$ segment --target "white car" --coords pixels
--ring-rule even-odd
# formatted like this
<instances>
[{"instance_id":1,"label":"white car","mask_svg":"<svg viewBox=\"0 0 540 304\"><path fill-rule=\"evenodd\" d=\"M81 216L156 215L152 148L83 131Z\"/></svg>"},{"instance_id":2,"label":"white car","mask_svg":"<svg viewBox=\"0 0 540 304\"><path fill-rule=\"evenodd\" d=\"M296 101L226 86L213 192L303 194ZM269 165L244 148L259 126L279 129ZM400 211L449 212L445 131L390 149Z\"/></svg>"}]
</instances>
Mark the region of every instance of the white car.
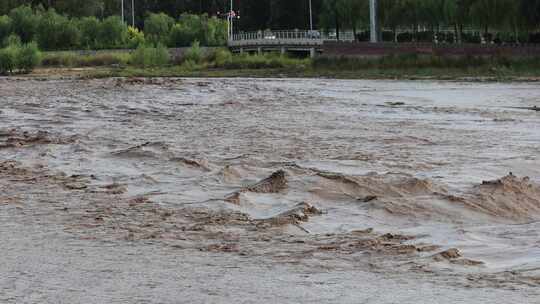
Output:
<instances>
[{"instance_id":1,"label":"white car","mask_svg":"<svg viewBox=\"0 0 540 304\"><path fill-rule=\"evenodd\" d=\"M311 30L307 32L307 37L313 39L320 39L321 37L321 33L319 31L313 30Z\"/></svg>"}]
</instances>

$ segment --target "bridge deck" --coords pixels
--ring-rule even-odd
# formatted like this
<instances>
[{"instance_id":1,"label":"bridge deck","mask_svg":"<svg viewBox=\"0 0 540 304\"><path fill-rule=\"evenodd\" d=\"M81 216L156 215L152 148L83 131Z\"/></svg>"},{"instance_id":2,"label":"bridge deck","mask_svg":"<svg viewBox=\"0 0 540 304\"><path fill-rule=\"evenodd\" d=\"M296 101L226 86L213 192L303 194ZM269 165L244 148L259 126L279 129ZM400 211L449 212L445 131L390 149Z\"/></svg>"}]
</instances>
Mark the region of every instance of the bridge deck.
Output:
<instances>
[{"instance_id":1,"label":"bridge deck","mask_svg":"<svg viewBox=\"0 0 540 304\"><path fill-rule=\"evenodd\" d=\"M264 32L261 31L257 32L253 32L234 34L228 42L228 46L231 48L254 47L288 47L286 48L297 47L307 49L315 47L322 47L323 43L323 40L317 32L303 31L291 31L269 32Z\"/></svg>"}]
</instances>

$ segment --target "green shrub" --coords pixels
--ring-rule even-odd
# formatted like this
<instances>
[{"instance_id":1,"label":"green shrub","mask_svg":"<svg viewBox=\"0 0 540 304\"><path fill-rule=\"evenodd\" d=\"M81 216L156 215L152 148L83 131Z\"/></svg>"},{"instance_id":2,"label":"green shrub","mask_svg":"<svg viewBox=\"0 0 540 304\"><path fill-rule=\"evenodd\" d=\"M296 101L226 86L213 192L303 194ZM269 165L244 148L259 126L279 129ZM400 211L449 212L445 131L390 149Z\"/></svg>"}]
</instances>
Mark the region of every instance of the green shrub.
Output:
<instances>
[{"instance_id":1,"label":"green shrub","mask_svg":"<svg viewBox=\"0 0 540 304\"><path fill-rule=\"evenodd\" d=\"M130 55L126 53L98 53L94 55L80 56L76 61L76 66L80 67L103 66L123 65L127 64L130 58Z\"/></svg>"},{"instance_id":2,"label":"green shrub","mask_svg":"<svg viewBox=\"0 0 540 304\"><path fill-rule=\"evenodd\" d=\"M181 68L182 69L186 71L191 71L196 70L200 68L200 65L196 62L192 60L187 60L182 63Z\"/></svg>"},{"instance_id":3,"label":"green shrub","mask_svg":"<svg viewBox=\"0 0 540 304\"><path fill-rule=\"evenodd\" d=\"M167 44L168 40L171 29L174 24L174 19L167 15L163 13L156 14L152 13L144 20L144 31L149 42L156 44L158 43Z\"/></svg>"},{"instance_id":4,"label":"green shrub","mask_svg":"<svg viewBox=\"0 0 540 304\"><path fill-rule=\"evenodd\" d=\"M128 26L128 47L131 48L136 48L140 46L140 45L144 45L146 41L144 33L136 28L130 26L129 28Z\"/></svg>"},{"instance_id":5,"label":"green shrub","mask_svg":"<svg viewBox=\"0 0 540 304\"><path fill-rule=\"evenodd\" d=\"M11 24L11 18L8 16L3 15L5 16L0 16L0 43L11 34L12 27Z\"/></svg>"},{"instance_id":6,"label":"green shrub","mask_svg":"<svg viewBox=\"0 0 540 304\"><path fill-rule=\"evenodd\" d=\"M65 67L72 67L76 66L76 62L78 61L78 57L75 53L71 52L56 52L54 53L49 53L43 56L42 62L40 63L44 66Z\"/></svg>"},{"instance_id":7,"label":"green shrub","mask_svg":"<svg viewBox=\"0 0 540 304\"><path fill-rule=\"evenodd\" d=\"M26 5L15 8L11 11L9 15L11 19L13 32L19 36L24 43L32 42L35 38L39 23L40 15L34 13L31 7Z\"/></svg>"},{"instance_id":8,"label":"green shrub","mask_svg":"<svg viewBox=\"0 0 540 304\"><path fill-rule=\"evenodd\" d=\"M536 63L537 58L530 59L520 58L511 58L499 55L489 58L477 56L464 56L456 57L417 55L416 54L405 54L401 55L389 55L377 59L361 58L328 58L320 57L312 61L313 68L317 68L335 70L345 70L350 71L366 69L397 70L409 69L413 70L422 69L458 69L465 70L473 68L502 69L512 69L528 67L536 69L540 67L540 63Z\"/></svg>"},{"instance_id":9,"label":"green shrub","mask_svg":"<svg viewBox=\"0 0 540 304\"><path fill-rule=\"evenodd\" d=\"M222 68L233 69L249 69L282 68L304 68L310 63L310 59L297 59L291 58L277 54L273 54L253 55L243 54L245 55L232 56L232 61L224 63L222 66L217 65Z\"/></svg>"},{"instance_id":10,"label":"green shrub","mask_svg":"<svg viewBox=\"0 0 540 304\"><path fill-rule=\"evenodd\" d=\"M170 55L167 48L160 44L155 46L141 45L132 53L130 63L140 67L151 67L162 66L167 65L170 61Z\"/></svg>"},{"instance_id":11,"label":"green shrub","mask_svg":"<svg viewBox=\"0 0 540 304\"><path fill-rule=\"evenodd\" d=\"M12 73L16 66L17 49L13 46L11 46L6 48L0 49L0 74L3 74Z\"/></svg>"},{"instance_id":12,"label":"green shrub","mask_svg":"<svg viewBox=\"0 0 540 304\"><path fill-rule=\"evenodd\" d=\"M105 48L116 48L124 46L127 39L128 31L127 25L122 21L120 17L116 16L112 16L107 18L101 22L99 29L98 43L100 47Z\"/></svg>"},{"instance_id":13,"label":"green shrub","mask_svg":"<svg viewBox=\"0 0 540 304\"><path fill-rule=\"evenodd\" d=\"M212 54L211 59L212 63L213 62L216 67L225 67L231 65L233 61L233 56L231 52L227 49L218 49Z\"/></svg>"},{"instance_id":14,"label":"green shrub","mask_svg":"<svg viewBox=\"0 0 540 304\"><path fill-rule=\"evenodd\" d=\"M192 61L196 63L200 63L203 59L203 52L198 41L194 41L191 46L191 47L187 49L184 55L184 60L188 61L188 60Z\"/></svg>"},{"instance_id":15,"label":"green shrub","mask_svg":"<svg viewBox=\"0 0 540 304\"><path fill-rule=\"evenodd\" d=\"M40 62L41 58L41 54L38 48L37 43L33 42L32 43L24 44L19 48L16 60L16 66L18 70L25 72L31 72Z\"/></svg>"},{"instance_id":16,"label":"green shrub","mask_svg":"<svg viewBox=\"0 0 540 304\"><path fill-rule=\"evenodd\" d=\"M100 66L123 65L127 64L130 59L130 55L127 53L112 52L92 54L90 55L80 55L74 52L57 52L53 53L45 54L41 63L43 66L60 67L81 67Z\"/></svg>"}]
</instances>

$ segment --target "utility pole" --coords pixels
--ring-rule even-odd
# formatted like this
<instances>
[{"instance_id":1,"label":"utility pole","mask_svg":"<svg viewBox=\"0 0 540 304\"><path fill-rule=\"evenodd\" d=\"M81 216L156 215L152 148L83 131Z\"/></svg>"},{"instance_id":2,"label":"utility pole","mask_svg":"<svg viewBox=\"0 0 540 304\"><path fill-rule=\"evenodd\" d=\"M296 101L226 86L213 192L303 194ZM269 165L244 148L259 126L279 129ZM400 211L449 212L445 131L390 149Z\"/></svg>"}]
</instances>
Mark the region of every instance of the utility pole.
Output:
<instances>
[{"instance_id":1,"label":"utility pole","mask_svg":"<svg viewBox=\"0 0 540 304\"><path fill-rule=\"evenodd\" d=\"M377 43L379 39L378 28L377 4L377 0L370 0L370 42L373 43Z\"/></svg>"},{"instance_id":2,"label":"utility pole","mask_svg":"<svg viewBox=\"0 0 540 304\"><path fill-rule=\"evenodd\" d=\"M309 0L309 5L310 21L310 31L313 31L313 22L312 7L312 0Z\"/></svg>"},{"instance_id":3,"label":"utility pole","mask_svg":"<svg viewBox=\"0 0 540 304\"><path fill-rule=\"evenodd\" d=\"M125 22L124 13L124 0L121 0L121 16L123 24Z\"/></svg>"},{"instance_id":4,"label":"utility pole","mask_svg":"<svg viewBox=\"0 0 540 304\"><path fill-rule=\"evenodd\" d=\"M229 17L229 32L230 30L229 39L232 40L233 40L233 6L233 0L230 0L230 10L228 15Z\"/></svg>"},{"instance_id":5,"label":"utility pole","mask_svg":"<svg viewBox=\"0 0 540 304\"><path fill-rule=\"evenodd\" d=\"M135 15L134 0L132 0L131 7L132 5L132 27L135 28Z\"/></svg>"}]
</instances>

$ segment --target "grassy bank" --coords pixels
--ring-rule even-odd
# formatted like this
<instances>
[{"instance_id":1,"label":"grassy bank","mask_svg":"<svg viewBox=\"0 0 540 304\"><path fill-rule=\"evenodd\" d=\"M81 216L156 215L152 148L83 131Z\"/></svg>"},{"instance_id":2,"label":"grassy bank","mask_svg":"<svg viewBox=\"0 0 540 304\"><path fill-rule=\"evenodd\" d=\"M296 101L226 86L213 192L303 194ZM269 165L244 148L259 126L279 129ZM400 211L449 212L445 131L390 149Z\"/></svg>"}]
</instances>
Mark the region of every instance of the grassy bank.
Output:
<instances>
[{"instance_id":1,"label":"grassy bank","mask_svg":"<svg viewBox=\"0 0 540 304\"><path fill-rule=\"evenodd\" d=\"M69 52L45 54L42 64L43 68L95 68L83 70L82 74L86 77L314 77L354 79L463 79L496 80L540 80L540 58L474 57L460 57L453 58L429 56L405 55L367 59L327 58L321 57L313 60L309 59L291 58L277 54L253 55L233 55L223 48L205 56L195 44L181 59L169 58L164 48L140 48L132 54L122 53L98 53L94 55L79 55Z\"/></svg>"}]
</instances>

